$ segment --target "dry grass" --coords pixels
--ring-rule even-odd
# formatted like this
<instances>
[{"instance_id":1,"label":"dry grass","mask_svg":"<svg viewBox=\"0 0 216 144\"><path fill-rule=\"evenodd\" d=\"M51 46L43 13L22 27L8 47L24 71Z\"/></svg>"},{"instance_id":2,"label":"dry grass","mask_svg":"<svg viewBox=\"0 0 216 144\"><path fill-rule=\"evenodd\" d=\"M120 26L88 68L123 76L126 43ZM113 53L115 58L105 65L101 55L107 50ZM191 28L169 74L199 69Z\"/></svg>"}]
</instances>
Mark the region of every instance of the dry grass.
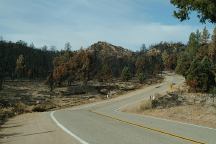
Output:
<instances>
[{"instance_id":1,"label":"dry grass","mask_svg":"<svg viewBox=\"0 0 216 144\"><path fill-rule=\"evenodd\" d=\"M152 109L152 104L150 100L144 100L139 103L140 104L133 105L129 107L124 108L122 111L125 112L136 113L140 113L146 110Z\"/></svg>"},{"instance_id":2,"label":"dry grass","mask_svg":"<svg viewBox=\"0 0 216 144\"><path fill-rule=\"evenodd\" d=\"M216 128L216 110L215 106L204 106L204 107L200 105L187 105L183 106L180 106L162 109L155 109L143 111L142 110L141 114L164 118L166 119L170 119L183 122L206 126Z\"/></svg>"},{"instance_id":3,"label":"dry grass","mask_svg":"<svg viewBox=\"0 0 216 144\"><path fill-rule=\"evenodd\" d=\"M0 91L0 123L2 123L11 117L19 114L31 112L42 112L52 110L76 106L89 103L100 101L106 99L106 95L103 95L99 93L95 93L93 94L89 93L77 95L70 94L67 86L64 86L56 88L54 90L51 94L47 85L45 85L43 81L8 81L4 83L4 87L2 91ZM112 83L118 87L118 88L111 91L113 95L109 98L112 98L124 95L128 93L128 91L134 91L139 88L141 88L150 84L160 83L164 79L160 77L155 77L148 79L148 83L140 84L136 81L124 82L118 82ZM151 107L151 105L148 101L147 103L137 108L137 111L141 111L147 109Z\"/></svg>"},{"instance_id":4,"label":"dry grass","mask_svg":"<svg viewBox=\"0 0 216 144\"><path fill-rule=\"evenodd\" d=\"M0 125L4 123L8 118L15 116L15 111L14 113L13 108L0 108Z\"/></svg>"},{"instance_id":5,"label":"dry grass","mask_svg":"<svg viewBox=\"0 0 216 144\"><path fill-rule=\"evenodd\" d=\"M216 128L216 104L212 104L194 103L183 104L178 106L178 105L170 107L152 108L152 104L150 100L146 100L141 102L140 103L133 106L127 108L122 111L126 112L135 113L139 114L148 115L161 118L174 120L182 122L190 123L194 124L201 125L209 127Z\"/></svg>"},{"instance_id":6,"label":"dry grass","mask_svg":"<svg viewBox=\"0 0 216 144\"><path fill-rule=\"evenodd\" d=\"M152 109L152 101L150 100L146 100L142 102L139 107L139 111L143 111L147 110Z\"/></svg>"}]
</instances>

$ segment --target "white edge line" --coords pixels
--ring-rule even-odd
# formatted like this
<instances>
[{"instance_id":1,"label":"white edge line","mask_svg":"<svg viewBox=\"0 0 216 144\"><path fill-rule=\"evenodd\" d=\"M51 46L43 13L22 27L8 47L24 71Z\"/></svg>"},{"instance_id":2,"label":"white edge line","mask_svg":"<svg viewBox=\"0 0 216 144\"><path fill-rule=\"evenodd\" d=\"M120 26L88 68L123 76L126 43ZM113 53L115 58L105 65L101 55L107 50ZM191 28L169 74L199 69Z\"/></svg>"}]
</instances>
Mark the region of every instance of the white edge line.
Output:
<instances>
[{"instance_id":1,"label":"white edge line","mask_svg":"<svg viewBox=\"0 0 216 144\"><path fill-rule=\"evenodd\" d=\"M161 118L156 117L152 116L142 115L145 117L149 117L150 118L162 120L166 121L173 122L185 125L188 125L201 128L206 129L208 129L216 131L216 129L204 126L202 126L194 124L182 122L177 121L173 120L172 120Z\"/></svg>"},{"instance_id":2,"label":"white edge line","mask_svg":"<svg viewBox=\"0 0 216 144\"><path fill-rule=\"evenodd\" d=\"M70 131L66 128L60 123L59 123L55 117L54 116L55 111L52 111L50 114L50 116L52 119L57 125L58 126L64 131L69 134L69 135L73 137L82 144L89 144L89 143L83 140L79 137Z\"/></svg>"},{"instance_id":3,"label":"white edge line","mask_svg":"<svg viewBox=\"0 0 216 144\"><path fill-rule=\"evenodd\" d=\"M205 127L207 126L202 126L194 124L182 122L177 121L173 120L172 120L161 118L156 117L152 116L145 115L141 115L142 117L146 117L154 119L163 120L164 121L173 122L181 124L188 125L201 128L208 129L216 131L216 129L215 128ZM114 110L114 111L118 112L122 112L122 108L123 109L131 105L141 102L142 100L137 100L137 101L124 105ZM162 93L164 93L163 91ZM146 99L142 99L144 100Z\"/></svg>"},{"instance_id":4,"label":"white edge line","mask_svg":"<svg viewBox=\"0 0 216 144\"><path fill-rule=\"evenodd\" d=\"M215 128L205 127L207 126L202 126L194 124L182 122L177 121L173 120L172 120L161 118L156 117L152 116L144 115L139 115L143 117L148 117L149 118L161 120L165 121L178 123L181 124L188 125L201 128L208 129L216 131L216 129ZM114 110L114 111L118 112L122 112L122 109L126 108L127 106L132 105L141 101L136 101L136 102L125 105Z\"/></svg>"}]
</instances>

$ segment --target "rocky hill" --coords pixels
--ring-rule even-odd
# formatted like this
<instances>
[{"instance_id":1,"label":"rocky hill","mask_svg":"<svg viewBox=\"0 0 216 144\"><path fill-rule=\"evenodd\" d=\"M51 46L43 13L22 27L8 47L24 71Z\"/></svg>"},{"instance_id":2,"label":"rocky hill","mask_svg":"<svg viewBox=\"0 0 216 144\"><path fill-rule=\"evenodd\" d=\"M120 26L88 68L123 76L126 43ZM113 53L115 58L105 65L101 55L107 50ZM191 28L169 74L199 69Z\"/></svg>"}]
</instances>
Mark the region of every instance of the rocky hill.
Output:
<instances>
[{"instance_id":1,"label":"rocky hill","mask_svg":"<svg viewBox=\"0 0 216 144\"><path fill-rule=\"evenodd\" d=\"M88 48L86 49L87 51L92 53L96 52L99 56L104 56L108 57L111 56L115 56L119 58L119 57L123 57L132 56L133 52L120 46L116 46L106 42L102 42L100 41L92 45Z\"/></svg>"}]
</instances>

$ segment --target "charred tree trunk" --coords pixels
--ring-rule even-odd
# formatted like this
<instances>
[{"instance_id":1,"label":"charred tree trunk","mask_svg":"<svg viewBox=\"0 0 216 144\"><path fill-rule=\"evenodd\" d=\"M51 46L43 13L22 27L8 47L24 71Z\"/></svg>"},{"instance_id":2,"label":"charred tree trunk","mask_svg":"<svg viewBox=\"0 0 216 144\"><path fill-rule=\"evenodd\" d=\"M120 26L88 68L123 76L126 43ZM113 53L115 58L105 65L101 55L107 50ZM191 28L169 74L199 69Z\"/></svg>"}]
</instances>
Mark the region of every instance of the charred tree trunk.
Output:
<instances>
[{"instance_id":1,"label":"charred tree trunk","mask_svg":"<svg viewBox=\"0 0 216 144\"><path fill-rule=\"evenodd\" d=\"M0 79L0 92L3 88L3 81L4 80Z\"/></svg>"}]
</instances>

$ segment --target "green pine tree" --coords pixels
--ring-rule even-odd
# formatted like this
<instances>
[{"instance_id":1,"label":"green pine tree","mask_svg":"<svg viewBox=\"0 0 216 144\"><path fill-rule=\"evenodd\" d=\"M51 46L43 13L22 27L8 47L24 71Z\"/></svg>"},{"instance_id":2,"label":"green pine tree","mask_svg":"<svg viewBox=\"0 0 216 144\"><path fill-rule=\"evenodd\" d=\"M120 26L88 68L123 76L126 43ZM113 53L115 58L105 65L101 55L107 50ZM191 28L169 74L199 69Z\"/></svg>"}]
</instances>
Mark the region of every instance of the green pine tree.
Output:
<instances>
[{"instance_id":1,"label":"green pine tree","mask_svg":"<svg viewBox=\"0 0 216 144\"><path fill-rule=\"evenodd\" d=\"M129 68L130 67L124 67L122 71L122 72L121 76L123 81L127 81L131 79L132 75L131 77L131 72Z\"/></svg>"}]
</instances>

